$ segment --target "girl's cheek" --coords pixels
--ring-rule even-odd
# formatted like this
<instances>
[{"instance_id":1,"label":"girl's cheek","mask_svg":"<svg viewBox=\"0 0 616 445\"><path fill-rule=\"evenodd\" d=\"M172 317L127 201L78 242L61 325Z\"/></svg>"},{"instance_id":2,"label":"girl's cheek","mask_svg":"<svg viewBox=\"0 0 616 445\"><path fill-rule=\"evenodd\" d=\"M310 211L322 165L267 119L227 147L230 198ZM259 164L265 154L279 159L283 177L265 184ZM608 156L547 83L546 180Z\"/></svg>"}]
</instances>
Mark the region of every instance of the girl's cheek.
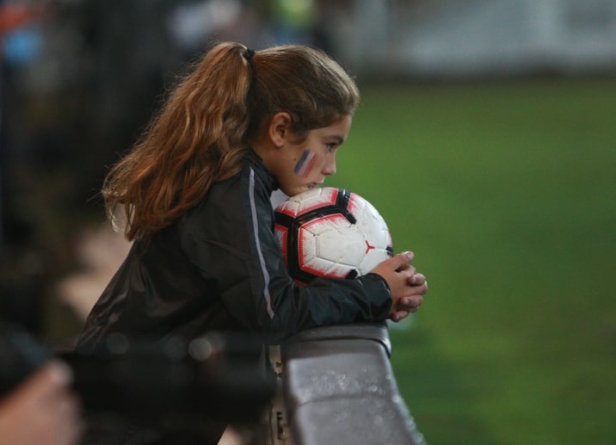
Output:
<instances>
[{"instance_id":1,"label":"girl's cheek","mask_svg":"<svg viewBox=\"0 0 616 445\"><path fill-rule=\"evenodd\" d=\"M294 168L294 173L304 178L310 174L314 167L317 159L316 155L313 151L306 149L302 154L296 164Z\"/></svg>"}]
</instances>

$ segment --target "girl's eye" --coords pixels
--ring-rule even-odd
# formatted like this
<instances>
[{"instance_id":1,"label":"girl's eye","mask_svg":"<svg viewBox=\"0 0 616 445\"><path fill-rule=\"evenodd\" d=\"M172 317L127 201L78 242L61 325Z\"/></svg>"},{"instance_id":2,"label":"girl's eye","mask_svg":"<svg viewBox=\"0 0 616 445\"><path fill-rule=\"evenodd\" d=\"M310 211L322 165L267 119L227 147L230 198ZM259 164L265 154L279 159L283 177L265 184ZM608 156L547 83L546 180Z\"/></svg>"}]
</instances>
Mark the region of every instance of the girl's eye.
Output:
<instances>
[{"instance_id":1,"label":"girl's eye","mask_svg":"<svg viewBox=\"0 0 616 445\"><path fill-rule=\"evenodd\" d=\"M335 143L330 143L326 144L326 147L328 151L332 151L336 148L337 144Z\"/></svg>"}]
</instances>

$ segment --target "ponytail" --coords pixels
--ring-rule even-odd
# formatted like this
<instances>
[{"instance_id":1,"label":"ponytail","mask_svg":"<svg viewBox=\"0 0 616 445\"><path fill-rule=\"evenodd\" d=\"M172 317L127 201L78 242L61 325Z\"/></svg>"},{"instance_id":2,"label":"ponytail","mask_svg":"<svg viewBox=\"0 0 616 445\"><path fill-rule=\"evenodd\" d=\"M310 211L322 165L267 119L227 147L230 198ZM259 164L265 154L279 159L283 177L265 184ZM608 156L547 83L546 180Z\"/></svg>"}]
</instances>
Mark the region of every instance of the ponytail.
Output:
<instances>
[{"instance_id":1,"label":"ponytail","mask_svg":"<svg viewBox=\"0 0 616 445\"><path fill-rule=\"evenodd\" d=\"M239 171L244 154L249 148L245 138L249 122L246 105L251 78L251 67L244 55L247 47L234 43L223 43L214 47L179 84L131 152L112 168L105 179L102 191L108 215L113 221L118 205L123 205L126 213L125 237L129 240L148 235L168 225L201 200L213 183L224 180Z\"/></svg>"}]
</instances>

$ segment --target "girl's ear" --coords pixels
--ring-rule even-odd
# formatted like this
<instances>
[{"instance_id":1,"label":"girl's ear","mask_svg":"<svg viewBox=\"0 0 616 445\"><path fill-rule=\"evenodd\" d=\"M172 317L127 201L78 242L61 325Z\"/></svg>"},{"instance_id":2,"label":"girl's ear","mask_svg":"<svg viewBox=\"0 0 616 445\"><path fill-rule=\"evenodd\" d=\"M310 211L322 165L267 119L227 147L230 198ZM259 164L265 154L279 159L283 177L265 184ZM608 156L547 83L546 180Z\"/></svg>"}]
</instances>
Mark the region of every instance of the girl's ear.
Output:
<instances>
[{"instance_id":1,"label":"girl's ear","mask_svg":"<svg viewBox=\"0 0 616 445\"><path fill-rule=\"evenodd\" d=\"M291 116L286 112L278 112L271 118L270 123L268 129L268 134L271 141L274 145L278 148L282 147L291 135Z\"/></svg>"}]
</instances>

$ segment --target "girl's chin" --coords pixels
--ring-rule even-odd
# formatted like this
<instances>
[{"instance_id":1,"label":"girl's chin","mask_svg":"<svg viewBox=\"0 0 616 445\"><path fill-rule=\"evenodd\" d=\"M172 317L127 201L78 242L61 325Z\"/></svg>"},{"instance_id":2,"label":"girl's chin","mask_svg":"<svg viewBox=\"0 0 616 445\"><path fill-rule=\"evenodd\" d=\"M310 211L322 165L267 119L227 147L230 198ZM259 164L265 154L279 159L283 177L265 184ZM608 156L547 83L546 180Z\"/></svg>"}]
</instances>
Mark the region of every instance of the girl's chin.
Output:
<instances>
[{"instance_id":1,"label":"girl's chin","mask_svg":"<svg viewBox=\"0 0 616 445\"><path fill-rule=\"evenodd\" d=\"M294 196L310 190L312 190L321 186L321 184L317 183L313 183L305 185L296 187L290 190L280 190L288 196Z\"/></svg>"}]
</instances>

